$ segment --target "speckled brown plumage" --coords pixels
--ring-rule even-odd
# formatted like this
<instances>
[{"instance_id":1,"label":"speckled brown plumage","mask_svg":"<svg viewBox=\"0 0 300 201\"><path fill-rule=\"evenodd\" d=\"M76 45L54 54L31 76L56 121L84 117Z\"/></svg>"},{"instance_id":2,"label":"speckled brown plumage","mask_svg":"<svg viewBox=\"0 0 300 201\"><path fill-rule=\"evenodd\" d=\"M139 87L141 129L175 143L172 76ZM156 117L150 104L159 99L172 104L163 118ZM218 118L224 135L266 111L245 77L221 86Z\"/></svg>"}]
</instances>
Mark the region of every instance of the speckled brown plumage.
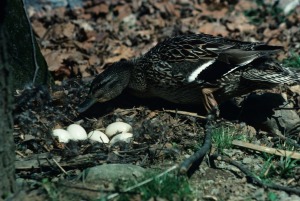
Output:
<instances>
[{"instance_id":1,"label":"speckled brown plumage","mask_svg":"<svg viewBox=\"0 0 300 201\"><path fill-rule=\"evenodd\" d=\"M276 46L269 46L263 43L258 43L244 42L217 37L204 34L192 34L172 37L158 44L147 53L139 58L128 61L121 61L114 64L95 78L91 85L91 88L87 100L79 108L80 112L84 111L97 101L104 102L112 99L119 95L126 88L130 89L135 95L146 97L159 97L175 103L188 104L203 104L208 111L212 110L217 104L216 100L221 101L250 92L256 89L272 87L278 84L292 84L299 81L298 77L290 70L282 66L269 56L283 48Z\"/></svg>"}]
</instances>

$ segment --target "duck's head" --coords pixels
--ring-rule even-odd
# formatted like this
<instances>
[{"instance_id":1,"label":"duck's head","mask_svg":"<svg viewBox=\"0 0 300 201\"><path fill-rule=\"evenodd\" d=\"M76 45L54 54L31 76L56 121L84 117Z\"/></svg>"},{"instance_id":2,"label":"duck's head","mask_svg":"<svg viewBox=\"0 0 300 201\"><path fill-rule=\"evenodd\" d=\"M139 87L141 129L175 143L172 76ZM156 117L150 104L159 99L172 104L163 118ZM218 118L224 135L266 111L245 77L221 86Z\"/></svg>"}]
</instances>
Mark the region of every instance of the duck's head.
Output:
<instances>
[{"instance_id":1,"label":"duck's head","mask_svg":"<svg viewBox=\"0 0 300 201\"><path fill-rule=\"evenodd\" d=\"M131 70L133 67L133 63L130 61L121 61L113 64L95 78L92 83L87 97L85 101L79 105L78 110L80 113L85 111L92 106L95 102L105 102L113 99L122 93L122 92L128 85L130 80Z\"/></svg>"}]
</instances>

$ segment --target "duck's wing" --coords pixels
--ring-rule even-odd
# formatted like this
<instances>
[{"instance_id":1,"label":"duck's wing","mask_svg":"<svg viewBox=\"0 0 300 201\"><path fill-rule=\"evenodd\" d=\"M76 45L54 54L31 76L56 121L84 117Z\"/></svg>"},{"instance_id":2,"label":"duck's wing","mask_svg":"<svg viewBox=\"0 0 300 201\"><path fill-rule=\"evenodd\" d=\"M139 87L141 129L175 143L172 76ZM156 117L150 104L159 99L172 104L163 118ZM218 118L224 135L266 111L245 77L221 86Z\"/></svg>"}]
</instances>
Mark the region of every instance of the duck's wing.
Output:
<instances>
[{"instance_id":1,"label":"duck's wing","mask_svg":"<svg viewBox=\"0 0 300 201\"><path fill-rule=\"evenodd\" d=\"M181 77L190 83L196 81L198 82L213 81L239 68L248 64L257 59L268 55L282 49L282 47L274 46L269 46L262 43L258 43L244 42L222 38L223 37L215 37L203 34L195 34L191 35L187 35L172 37L159 44L150 51L146 57L148 56L159 70L167 71L174 76Z\"/></svg>"},{"instance_id":2,"label":"duck's wing","mask_svg":"<svg viewBox=\"0 0 300 201\"><path fill-rule=\"evenodd\" d=\"M241 76L242 78L256 82L275 84L287 84L289 85L298 83L299 85L300 81L300 77L298 73L288 68L284 67L282 67L279 63L271 59L257 64L251 68L248 68L244 71L243 72ZM253 65L255 64L250 64Z\"/></svg>"}]
</instances>

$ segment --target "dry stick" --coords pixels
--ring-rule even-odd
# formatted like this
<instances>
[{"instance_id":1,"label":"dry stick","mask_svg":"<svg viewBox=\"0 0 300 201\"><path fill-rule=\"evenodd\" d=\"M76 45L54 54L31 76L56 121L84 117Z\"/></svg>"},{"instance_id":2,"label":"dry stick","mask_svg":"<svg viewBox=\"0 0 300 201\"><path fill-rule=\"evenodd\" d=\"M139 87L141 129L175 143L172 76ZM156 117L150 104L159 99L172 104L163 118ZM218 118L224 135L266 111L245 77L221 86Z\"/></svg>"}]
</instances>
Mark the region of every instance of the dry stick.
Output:
<instances>
[{"instance_id":1,"label":"dry stick","mask_svg":"<svg viewBox=\"0 0 300 201\"><path fill-rule=\"evenodd\" d=\"M283 108L281 107L277 107L279 108L274 108L274 110L293 110L300 109L299 107L292 107L288 108L288 107Z\"/></svg>"},{"instance_id":2,"label":"dry stick","mask_svg":"<svg viewBox=\"0 0 300 201\"><path fill-rule=\"evenodd\" d=\"M182 174L186 174L191 166L200 159L204 157L207 153L211 147L212 141L212 128L211 121L213 120L209 120L206 125L205 128L205 137L204 142L202 147L190 157L185 160L180 166L179 171Z\"/></svg>"},{"instance_id":3,"label":"dry stick","mask_svg":"<svg viewBox=\"0 0 300 201\"><path fill-rule=\"evenodd\" d=\"M274 189L275 190L281 190L289 193L293 193L299 195L300 195L300 188L293 188L280 185L269 182L265 182L260 179L254 174L244 166L235 161L234 161L228 157L217 154L215 154L210 157L213 160L217 159L218 160L223 161L232 165L236 167L242 171L250 180L251 178L250 182L256 185L266 188Z\"/></svg>"},{"instance_id":4,"label":"dry stick","mask_svg":"<svg viewBox=\"0 0 300 201\"><path fill-rule=\"evenodd\" d=\"M300 153L291 151L286 151L284 150L267 147L257 145L250 143L245 142L237 140L233 140L232 144L238 146L247 148L252 149L254 150L263 152L280 156L288 157L296 159L300 159Z\"/></svg>"},{"instance_id":5,"label":"dry stick","mask_svg":"<svg viewBox=\"0 0 300 201\"><path fill-rule=\"evenodd\" d=\"M125 193L135 189L152 181L155 179L159 178L172 171L178 168L178 167L179 166L175 165L165 171L161 173L154 177L148 179L133 186L127 188L121 193ZM107 197L107 201L108 200L115 198L120 195L119 193L115 193L110 195Z\"/></svg>"},{"instance_id":6,"label":"dry stick","mask_svg":"<svg viewBox=\"0 0 300 201\"><path fill-rule=\"evenodd\" d=\"M68 174L63 168L60 164L59 166L59 164L54 158L52 159L54 162L65 175L69 175Z\"/></svg>"},{"instance_id":7,"label":"dry stick","mask_svg":"<svg viewBox=\"0 0 300 201\"><path fill-rule=\"evenodd\" d=\"M16 151L14 152L24 158L26 157L24 154L19 151Z\"/></svg>"},{"instance_id":8,"label":"dry stick","mask_svg":"<svg viewBox=\"0 0 300 201\"><path fill-rule=\"evenodd\" d=\"M146 147L144 147L130 150L126 151L128 150L124 151L119 151L117 152L121 154L124 153L136 153L140 151L143 151L149 148L148 146Z\"/></svg>"},{"instance_id":9,"label":"dry stick","mask_svg":"<svg viewBox=\"0 0 300 201\"><path fill-rule=\"evenodd\" d=\"M184 111L170 110L163 110L164 112L173 113L177 114L190 116L199 118L204 119L205 119L208 117L197 115L197 113L188 112Z\"/></svg>"}]
</instances>

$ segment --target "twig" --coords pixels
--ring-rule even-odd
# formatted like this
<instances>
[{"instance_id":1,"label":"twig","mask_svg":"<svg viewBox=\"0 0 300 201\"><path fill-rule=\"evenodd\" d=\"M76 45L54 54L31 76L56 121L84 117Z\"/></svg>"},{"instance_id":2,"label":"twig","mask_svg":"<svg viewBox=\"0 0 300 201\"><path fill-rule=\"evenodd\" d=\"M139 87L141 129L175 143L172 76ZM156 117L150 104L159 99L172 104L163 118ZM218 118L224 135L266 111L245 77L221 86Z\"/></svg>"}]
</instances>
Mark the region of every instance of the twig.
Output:
<instances>
[{"instance_id":1,"label":"twig","mask_svg":"<svg viewBox=\"0 0 300 201\"><path fill-rule=\"evenodd\" d=\"M15 153L19 155L24 158L26 157L24 154L19 151L16 150Z\"/></svg>"},{"instance_id":2,"label":"twig","mask_svg":"<svg viewBox=\"0 0 300 201\"><path fill-rule=\"evenodd\" d=\"M248 178L249 181L254 184L265 188L268 188L276 190L281 190L289 193L293 193L299 195L300 195L300 189L298 188L293 188L276 184L274 183L269 182L265 182L258 177L244 166L235 161L234 161L228 157L217 154L215 154L210 157L213 160L217 160L226 162L236 167L242 171Z\"/></svg>"},{"instance_id":3,"label":"twig","mask_svg":"<svg viewBox=\"0 0 300 201\"><path fill-rule=\"evenodd\" d=\"M143 147L135 149L123 151L119 151L117 152L121 154L126 153L135 153L143 151L148 149L150 147L146 146L148 147Z\"/></svg>"},{"instance_id":4,"label":"twig","mask_svg":"<svg viewBox=\"0 0 300 201\"><path fill-rule=\"evenodd\" d=\"M152 181L155 179L159 178L172 171L178 168L178 167L179 166L175 165L165 171L161 173L154 177L148 179L133 186L127 188L121 193L125 193L135 189ZM108 200L115 198L120 195L119 193L115 193L110 195L107 197L107 201Z\"/></svg>"},{"instance_id":5,"label":"twig","mask_svg":"<svg viewBox=\"0 0 300 201\"><path fill-rule=\"evenodd\" d=\"M68 173L61 167L57 161L53 158L52 160L54 161L54 162L65 175L68 175Z\"/></svg>"},{"instance_id":6,"label":"twig","mask_svg":"<svg viewBox=\"0 0 300 201\"><path fill-rule=\"evenodd\" d=\"M184 111L170 110L163 110L164 112L173 113L177 114L186 115L199 118L204 119L205 119L208 117L197 115L197 113L195 113Z\"/></svg>"},{"instance_id":7,"label":"twig","mask_svg":"<svg viewBox=\"0 0 300 201\"><path fill-rule=\"evenodd\" d=\"M262 146L237 140L233 140L232 144L238 146L247 148L262 152L263 152L280 156L288 157L296 159L300 159L300 153L292 151L286 151L284 150L267 147Z\"/></svg>"},{"instance_id":8,"label":"twig","mask_svg":"<svg viewBox=\"0 0 300 201\"><path fill-rule=\"evenodd\" d=\"M274 108L274 110L296 110L300 109L300 107L277 107L279 108Z\"/></svg>"}]
</instances>

